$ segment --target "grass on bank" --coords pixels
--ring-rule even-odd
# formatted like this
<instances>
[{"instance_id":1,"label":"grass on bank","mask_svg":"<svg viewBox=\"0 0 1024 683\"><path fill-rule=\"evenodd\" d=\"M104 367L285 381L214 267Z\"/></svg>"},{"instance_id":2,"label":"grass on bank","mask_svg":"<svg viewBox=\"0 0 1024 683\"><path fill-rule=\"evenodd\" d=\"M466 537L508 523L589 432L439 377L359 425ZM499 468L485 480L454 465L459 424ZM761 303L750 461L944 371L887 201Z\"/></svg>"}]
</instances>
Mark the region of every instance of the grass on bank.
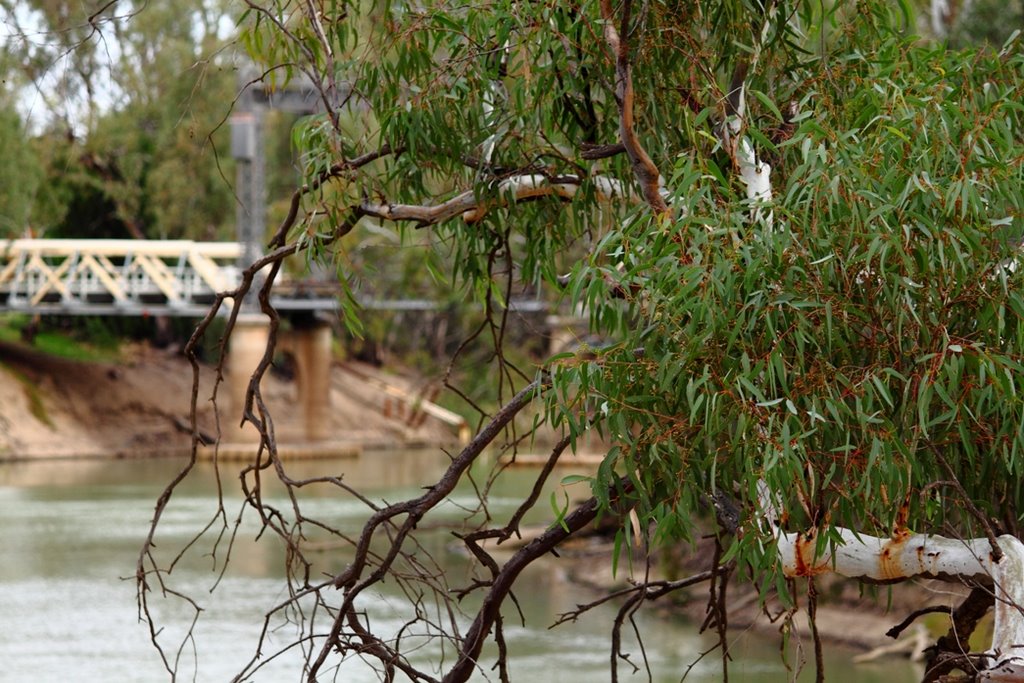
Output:
<instances>
[{"instance_id":1,"label":"grass on bank","mask_svg":"<svg viewBox=\"0 0 1024 683\"><path fill-rule=\"evenodd\" d=\"M119 360L119 340L104 327L102 321L91 319L85 319L80 329L69 330L45 328L30 336L31 341L26 341L24 334L32 324L32 317L24 314L0 314L0 342L21 345L51 356L77 361L112 362Z\"/></svg>"}]
</instances>

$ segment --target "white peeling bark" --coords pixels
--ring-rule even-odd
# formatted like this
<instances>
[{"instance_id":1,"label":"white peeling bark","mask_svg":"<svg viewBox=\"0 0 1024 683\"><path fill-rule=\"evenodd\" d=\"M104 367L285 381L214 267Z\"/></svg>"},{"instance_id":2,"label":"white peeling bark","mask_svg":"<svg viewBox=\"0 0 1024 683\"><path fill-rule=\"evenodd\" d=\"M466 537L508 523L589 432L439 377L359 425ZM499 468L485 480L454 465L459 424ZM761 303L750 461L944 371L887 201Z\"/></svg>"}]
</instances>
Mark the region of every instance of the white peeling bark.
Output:
<instances>
[{"instance_id":1,"label":"white peeling bark","mask_svg":"<svg viewBox=\"0 0 1024 683\"><path fill-rule=\"evenodd\" d=\"M759 507L776 540L778 556L786 577L812 576L832 572L854 579L895 582L917 577L956 581L968 579L993 586L995 600L993 638L990 650L991 663L977 681L1024 681L1024 543L1013 535L1003 535L996 539L1003 556L998 563L992 560L992 546L988 538L956 539L905 532L886 538L860 534L845 528L837 529L841 541L833 547L826 543L819 554L817 532L787 533L780 529L781 512L780 497L771 490L763 479L758 484Z\"/></svg>"},{"instance_id":2,"label":"white peeling bark","mask_svg":"<svg viewBox=\"0 0 1024 683\"><path fill-rule=\"evenodd\" d=\"M498 185L497 191L498 197L495 201L502 205L528 199L549 196L553 196L568 200L574 196L579 186L578 182L565 183L551 182L546 176L539 174L529 174L512 177L501 181ZM486 214L490 207L487 203L481 203L471 210L463 214L463 220L468 223L475 223L482 219Z\"/></svg>"},{"instance_id":3,"label":"white peeling bark","mask_svg":"<svg viewBox=\"0 0 1024 683\"><path fill-rule=\"evenodd\" d=\"M771 165L758 160L756 152L748 137L742 134L746 109L746 77L755 70L761 56L761 49L767 40L777 18L777 0L767 0L764 6L764 19L759 32L754 35L754 51L749 61L737 64L726 100L726 114L725 123L719 130L720 140L729 154L745 188L748 201L753 205L751 216L754 222L763 221L766 227L771 229L773 225L773 211L762 208L772 200Z\"/></svg>"},{"instance_id":4,"label":"white peeling bark","mask_svg":"<svg viewBox=\"0 0 1024 683\"><path fill-rule=\"evenodd\" d=\"M833 548L826 545L818 554L816 533L786 533L776 529L777 548L784 574L789 577L808 576L834 572L850 578L880 581L899 581L917 577L937 578L947 580L969 579L992 584L995 597L994 632L990 653L993 663L987 668L987 676L978 680L1021 680L1024 675L1024 543L1014 536L1000 536L997 541L1003 555L998 564L991 559L992 548L987 538L962 540L929 535L905 533L886 538L857 534L849 529L838 529L842 541Z\"/></svg>"},{"instance_id":5,"label":"white peeling bark","mask_svg":"<svg viewBox=\"0 0 1024 683\"><path fill-rule=\"evenodd\" d=\"M739 173L741 181L745 185L747 198L753 206L752 219L756 222L763 220L767 227L771 229L773 222L773 212L769 209L766 213L762 207L772 201L771 169L770 165L758 160L755 150L748 137L741 135L745 110L745 85L741 85L735 115L729 117L726 126L726 144L730 146L734 162Z\"/></svg>"},{"instance_id":6,"label":"white peeling bark","mask_svg":"<svg viewBox=\"0 0 1024 683\"><path fill-rule=\"evenodd\" d=\"M932 32L935 37L940 38L944 38L948 32L947 27L947 23L949 19L951 10L948 0L931 0L930 5L930 19Z\"/></svg>"},{"instance_id":7,"label":"white peeling bark","mask_svg":"<svg viewBox=\"0 0 1024 683\"><path fill-rule=\"evenodd\" d=\"M507 125L501 125L495 120L499 105L504 103L507 99L507 91L500 78L491 81L490 86L483 96L483 110L486 122L496 126L495 130L483 143L481 153L482 160L486 164L491 164L495 147L500 140L508 131ZM505 40L502 50L501 65L503 71L508 66L509 41Z\"/></svg>"}]
</instances>

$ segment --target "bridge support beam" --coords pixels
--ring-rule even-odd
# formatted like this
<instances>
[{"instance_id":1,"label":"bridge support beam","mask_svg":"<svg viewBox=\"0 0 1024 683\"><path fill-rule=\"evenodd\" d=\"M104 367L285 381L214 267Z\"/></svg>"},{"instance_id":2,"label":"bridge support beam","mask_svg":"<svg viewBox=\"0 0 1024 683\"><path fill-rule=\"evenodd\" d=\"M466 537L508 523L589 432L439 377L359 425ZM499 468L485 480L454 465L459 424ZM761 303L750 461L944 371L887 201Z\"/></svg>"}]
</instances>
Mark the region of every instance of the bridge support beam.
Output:
<instances>
[{"instance_id":1,"label":"bridge support beam","mask_svg":"<svg viewBox=\"0 0 1024 683\"><path fill-rule=\"evenodd\" d=\"M327 324L318 321L306 326L300 327L290 332L290 345L296 362L298 396L299 402L302 407L306 438L310 441L322 441L329 438L330 398L330 378L332 359L331 345L332 339L331 329Z\"/></svg>"},{"instance_id":2,"label":"bridge support beam","mask_svg":"<svg viewBox=\"0 0 1024 683\"><path fill-rule=\"evenodd\" d=\"M251 424L239 425L245 406L245 396L252 373L256 369L263 357L269 337L269 321L261 314L243 314L238 317L229 342L227 369L228 409L221 421L223 441L230 443L259 443L259 434Z\"/></svg>"},{"instance_id":3,"label":"bridge support beam","mask_svg":"<svg viewBox=\"0 0 1024 683\"><path fill-rule=\"evenodd\" d=\"M330 377L332 361L332 332L328 324L315 320L280 334L277 349L292 354L296 366L298 402L302 412L305 440L310 442L323 441L330 438ZM263 357L269 336L269 323L263 315L243 315L238 318L230 339L227 369L228 411L222 424L223 440L228 443L239 444L259 443L259 434L251 424L239 425L245 406L245 398L251 376Z\"/></svg>"}]
</instances>

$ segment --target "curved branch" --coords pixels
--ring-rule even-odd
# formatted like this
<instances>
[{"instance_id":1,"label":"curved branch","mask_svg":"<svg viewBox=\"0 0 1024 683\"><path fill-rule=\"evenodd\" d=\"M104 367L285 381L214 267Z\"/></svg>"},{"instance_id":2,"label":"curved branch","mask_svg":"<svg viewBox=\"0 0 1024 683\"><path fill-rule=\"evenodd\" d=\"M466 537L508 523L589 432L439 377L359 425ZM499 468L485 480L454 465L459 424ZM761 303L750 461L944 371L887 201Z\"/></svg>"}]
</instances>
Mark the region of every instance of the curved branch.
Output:
<instances>
[{"instance_id":1,"label":"curved branch","mask_svg":"<svg viewBox=\"0 0 1024 683\"><path fill-rule=\"evenodd\" d=\"M334 178L342 176L385 156L402 154L405 148L401 146L393 149L386 144L380 149L333 165L309 183L298 188L294 191L291 198L288 212L269 243L270 248L280 247L284 245L287 234L296 221L302 198L306 195L317 190L325 183Z\"/></svg>"},{"instance_id":2,"label":"curved branch","mask_svg":"<svg viewBox=\"0 0 1024 683\"><path fill-rule=\"evenodd\" d=\"M450 494L466 471L486 447L490 445L517 413L530 403L539 392L550 384L546 374L525 387L497 412L491 420L454 459L440 479L422 496L388 506L379 510L366 522L356 544L352 563L334 579L333 586L345 589L345 597L335 613L333 625L317 656L308 669L308 680L315 681L319 671L335 648L341 647L341 633L343 625L349 622L355 612L355 599L364 590L384 579L401 551L404 543L423 516L440 503ZM371 543L381 525L390 525L395 517L405 515L406 519L389 540L388 550L375 569L364 577L371 550Z\"/></svg>"},{"instance_id":3,"label":"curved branch","mask_svg":"<svg viewBox=\"0 0 1024 683\"><path fill-rule=\"evenodd\" d=\"M628 45L624 37L620 36L614 25L614 14L611 0L601 0L601 13L604 24L604 38L616 58L616 81L615 96L619 110L619 129L621 141L644 197L654 214L659 217L671 217L671 212L661 193L660 174L656 166L642 146L635 132L634 119L634 93ZM624 0L622 14L623 35L629 24L631 9L631 0Z\"/></svg>"},{"instance_id":4,"label":"curved branch","mask_svg":"<svg viewBox=\"0 0 1024 683\"><path fill-rule=\"evenodd\" d=\"M890 628L885 635L891 638L896 639L911 625L920 617L930 614L939 613L952 615L953 611L951 607L947 605L933 605L918 609L906 617L898 624Z\"/></svg>"}]
</instances>

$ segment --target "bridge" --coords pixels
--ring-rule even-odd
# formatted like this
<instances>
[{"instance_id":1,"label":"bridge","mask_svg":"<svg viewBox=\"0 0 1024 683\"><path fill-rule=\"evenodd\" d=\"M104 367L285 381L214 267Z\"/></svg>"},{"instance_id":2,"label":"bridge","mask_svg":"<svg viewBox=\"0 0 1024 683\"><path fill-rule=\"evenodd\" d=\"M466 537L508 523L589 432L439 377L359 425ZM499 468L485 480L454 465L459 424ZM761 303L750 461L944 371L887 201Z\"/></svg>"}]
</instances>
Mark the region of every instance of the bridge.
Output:
<instances>
[{"instance_id":1,"label":"bridge","mask_svg":"<svg viewBox=\"0 0 1024 683\"><path fill-rule=\"evenodd\" d=\"M239 242L204 242L165 240L19 239L0 241L0 312L19 312L44 315L145 316L205 317L217 293L233 290L240 284L240 262L246 247ZM281 312L331 312L339 310L340 286L335 282L296 280L283 275L272 290L271 304ZM428 299L383 299L361 298L357 304L368 310L424 311L438 309L444 304ZM529 300L510 301L510 308L522 312L546 311L544 302Z\"/></svg>"},{"instance_id":2,"label":"bridge","mask_svg":"<svg viewBox=\"0 0 1024 683\"><path fill-rule=\"evenodd\" d=\"M243 251L239 243L203 243L184 241L50 239L0 240L0 310L52 315L162 315L200 317L206 314L217 293L235 288L239 278L236 263Z\"/></svg>"},{"instance_id":3,"label":"bridge","mask_svg":"<svg viewBox=\"0 0 1024 683\"><path fill-rule=\"evenodd\" d=\"M237 242L203 242L168 240L17 239L0 241L0 311L43 315L146 316L205 317L218 293L234 290L240 281L239 261L246 255L244 245ZM303 409L307 439L311 442L328 442L332 436L326 432L330 402L331 333L328 324L306 317L304 323L280 334L279 348L291 354L297 363L298 399ZM232 414L240 414L251 372L263 356L268 334L267 318L252 313L240 316L230 342L227 369L227 392ZM270 303L283 312L327 312L338 310L340 287L328 282L305 282L285 277L275 283ZM466 440L468 428L462 418L420 397L405 395L391 387L384 388L389 400L403 401L412 409L423 411L457 428L461 440ZM439 310L441 303L422 299L384 300L367 299L359 302L364 308L382 310ZM251 443L257 435L249 426L241 428L229 421L225 426L227 445ZM510 309L538 312L547 310L543 301L511 301ZM232 306L223 306L219 314L227 315Z\"/></svg>"},{"instance_id":4,"label":"bridge","mask_svg":"<svg viewBox=\"0 0 1024 683\"><path fill-rule=\"evenodd\" d=\"M239 261L245 253L245 245L237 242L203 242L167 240L16 239L0 241L0 311L13 311L45 315L88 315L205 317L217 293L234 290L240 282ZM337 311L340 288L335 283L307 283L283 277L273 291L271 303L281 311ZM405 308L402 302L368 302L368 308ZM409 308L423 308L423 302L409 302Z\"/></svg>"}]
</instances>

